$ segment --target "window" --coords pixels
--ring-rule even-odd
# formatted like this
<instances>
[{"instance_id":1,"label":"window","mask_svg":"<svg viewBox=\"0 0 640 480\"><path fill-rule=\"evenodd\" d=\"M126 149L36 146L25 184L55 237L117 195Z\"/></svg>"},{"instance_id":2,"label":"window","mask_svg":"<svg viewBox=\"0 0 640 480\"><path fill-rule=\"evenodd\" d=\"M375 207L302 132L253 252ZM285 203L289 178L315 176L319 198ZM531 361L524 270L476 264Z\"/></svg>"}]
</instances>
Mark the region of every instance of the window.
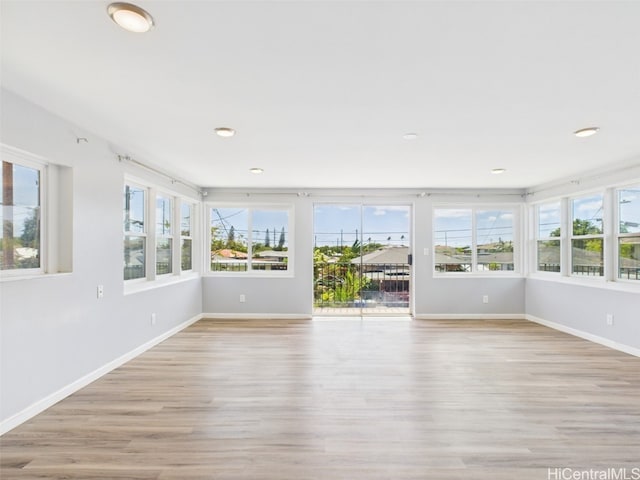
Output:
<instances>
[{"instance_id":1,"label":"window","mask_svg":"<svg viewBox=\"0 0 640 480\"><path fill-rule=\"evenodd\" d=\"M472 258L473 233L472 222L472 209L454 209L435 209L434 215L435 272L471 272L473 263Z\"/></svg>"},{"instance_id":2,"label":"window","mask_svg":"<svg viewBox=\"0 0 640 480\"><path fill-rule=\"evenodd\" d=\"M476 212L476 233L477 271L514 271L513 221L513 212L509 210L480 210Z\"/></svg>"},{"instance_id":3,"label":"window","mask_svg":"<svg viewBox=\"0 0 640 480\"><path fill-rule=\"evenodd\" d=\"M572 221L571 244L571 271L573 275L584 276L604 276L604 253L603 216L604 198L603 194L597 194L571 199L571 215Z\"/></svg>"},{"instance_id":4,"label":"window","mask_svg":"<svg viewBox=\"0 0 640 480\"><path fill-rule=\"evenodd\" d=\"M159 278L170 280L173 275L179 275L183 272L192 271L194 266L194 229L193 220L196 204L192 201L164 192L159 192L152 186L144 186L140 183L125 183L124 194L124 281L139 279L153 281ZM135 291L139 287L132 287L130 291Z\"/></svg>"},{"instance_id":5,"label":"window","mask_svg":"<svg viewBox=\"0 0 640 480\"><path fill-rule=\"evenodd\" d=\"M434 245L435 259L434 264L436 272L475 272L479 273L496 272L507 272L515 270L514 245L514 239L515 231L514 226L515 208L435 208L434 213Z\"/></svg>"},{"instance_id":6,"label":"window","mask_svg":"<svg viewBox=\"0 0 640 480\"><path fill-rule=\"evenodd\" d=\"M138 279L146 277L146 224L145 222L147 189L127 184L124 190L124 280Z\"/></svg>"},{"instance_id":7,"label":"window","mask_svg":"<svg viewBox=\"0 0 640 480\"><path fill-rule=\"evenodd\" d=\"M289 238L290 224L290 208L270 207L215 207L210 209L211 254L211 272L241 272L254 271L281 272L289 270L291 254Z\"/></svg>"},{"instance_id":8,"label":"window","mask_svg":"<svg viewBox=\"0 0 640 480\"><path fill-rule=\"evenodd\" d=\"M172 235L173 213L173 200L165 196L157 195L156 200L155 228L156 232L156 275L163 275L172 273L172 247L173 239Z\"/></svg>"},{"instance_id":9,"label":"window","mask_svg":"<svg viewBox=\"0 0 640 480\"><path fill-rule=\"evenodd\" d=\"M536 246L536 269L540 272L561 272L561 202L556 202L538 205L536 209L537 214Z\"/></svg>"},{"instance_id":10,"label":"window","mask_svg":"<svg viewBox=\"0 0 640 480\"><path fill-rule=\"evenodd\" d=\"M627 280L640 280L640 185L617 190L618 216L617 247L618 257L617 259L618 271L617 278Z\"/></svg>"},{"instance_id":11,"label":"window","mask_svg":"<svg viewBox=\"0 0 640 480\"><path fill-rule=\"evenodd\" d=\"M0 270L29 270L40 269L42 265L41 258L41 169L2 160L2 168L0 186L1 191L2 211L0 215L2 222L2 235L0 245L1 250L0 263Z\"/></svg>"},{"instance_id":12,"label":"window","mask_svg":"<svg viewBox=\"0 0 640 480\"><path fill-rule=\"evenodd\" d=\"M192 234L192 217L193 207L191 204L182 202L181 207L180 233L181 243L181 271L187 271L192 270L193 253Z\"/></svg>"}]
</instances>

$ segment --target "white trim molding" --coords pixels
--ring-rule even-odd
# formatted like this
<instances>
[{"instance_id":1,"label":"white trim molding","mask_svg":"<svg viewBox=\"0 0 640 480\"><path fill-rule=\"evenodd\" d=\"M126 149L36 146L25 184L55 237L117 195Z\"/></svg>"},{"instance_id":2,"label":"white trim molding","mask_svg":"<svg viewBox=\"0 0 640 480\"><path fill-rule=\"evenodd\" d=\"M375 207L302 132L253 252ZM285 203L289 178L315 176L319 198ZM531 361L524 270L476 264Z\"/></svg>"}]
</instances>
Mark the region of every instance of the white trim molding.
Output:
<instances>
[{"instance_id":1,"label":"white trim molding","mask_svg":"<svg viewBox=\"0 0 640 480\"><path fill-rule=\"evenodd\" d=\"M23 410L0 422L0 435L4 434L42 412L65 398L81 389L103 376L119 367L201 319L203 315L199 314L154 338L125 354L113 360L64 387L31 405Z\"/></svg>"},{"instance_id":2,"label":"white trim molding","mask_svg":"<svg viewBox=\"0 0 640 480\"><path fill-rule=\"evenodd\" d=\"M204 319L213 320L312 320L312 314L302 314L283 313L279 314L275 313L267 313L269 314L261 313L203 313L201 317Z\"/></svg>"},{"instance_id":3,"label":"white trim molding","mask_svg":"<svg viewBox=\"0 0 640 480\"><path fill-rule=\"evenodd\" d=\"M414 318L417 320L520 320L525 319L525 315L521 313L505 314L446 314L416 314Z\"/></svg>"},{"instance_id":4,"label":"white trim molding","mask_svg":"<svg viewBox=\"0 0 640 480\"><path fill-rule=\"evenodd\" d=\"M628 354L638 357L640 357L640 349L628 345L622 344L613 340L569 327L565 325L542 319L532 315L526 314L526 320L572 335Z\"/></svg>"}]
</instances>

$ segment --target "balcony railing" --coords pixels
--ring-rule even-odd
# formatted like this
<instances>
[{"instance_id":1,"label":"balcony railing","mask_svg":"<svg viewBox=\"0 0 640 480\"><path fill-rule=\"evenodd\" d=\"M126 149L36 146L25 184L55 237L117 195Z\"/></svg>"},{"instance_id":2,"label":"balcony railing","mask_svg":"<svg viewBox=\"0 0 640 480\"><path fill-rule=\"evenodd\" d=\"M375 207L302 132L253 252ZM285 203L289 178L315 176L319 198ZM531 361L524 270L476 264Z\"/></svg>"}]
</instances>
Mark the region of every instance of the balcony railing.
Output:
<instances>
[{"instance_id":1,"label":"balcony railing","mask_svg":"<svg viewBox=\"0 0 640 480\"><path fill-rule=\"evenodd\" d=\"M640 280L640 268L634 267L619 267L619 279L636 280Z\"/></svg>"},{"instance_id":2,"label":"balcony railing","mask_svg":"<svg viewBox=\"0 0 640 480\"><path fill-rule=\"evenodd\" d=\"M211 272L243 272L248 270L248 264L247 260L240 260L236 261L211 262ZM275 262L255 261L255 260L251 262L251 271L286 271L288 268L288 264L284 262Z\"/></svg>"},{"instance_id":3,"label":"balcony railing","mask_svg":"<svg viewBox=\"0 0 640 480\"><path fill-rule=\"evenodd\" d=\"M376 307L405 308L409 307L409 296L410 266L406 263L361 264L341 263L315 263L314 268L314 306L318 308L334 308L357 307L378 308Z\"/></svg>"}]
</instances>

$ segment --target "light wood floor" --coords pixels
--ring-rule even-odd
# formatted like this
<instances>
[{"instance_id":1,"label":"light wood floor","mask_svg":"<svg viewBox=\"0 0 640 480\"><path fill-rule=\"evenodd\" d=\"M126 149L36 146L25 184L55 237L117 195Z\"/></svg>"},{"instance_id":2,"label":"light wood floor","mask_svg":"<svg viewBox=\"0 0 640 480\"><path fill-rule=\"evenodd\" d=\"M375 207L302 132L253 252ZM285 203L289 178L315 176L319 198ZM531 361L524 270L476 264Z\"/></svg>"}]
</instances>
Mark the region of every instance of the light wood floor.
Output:
<instances>
[{"instance_id":1,"label":"light wood floor","mask_svg":"<svg viewBox=\"0 0 640 480\"><path fill-rule=\"evenodd\" d=\"M548 480L548 468L571 467L577 469L640 468L640 359L524 321L348 321L219 321L203 320L80 391L2 437L1 478L245 479L249 480L362 479L527 479Z\"/></svg>"}]
</instances>

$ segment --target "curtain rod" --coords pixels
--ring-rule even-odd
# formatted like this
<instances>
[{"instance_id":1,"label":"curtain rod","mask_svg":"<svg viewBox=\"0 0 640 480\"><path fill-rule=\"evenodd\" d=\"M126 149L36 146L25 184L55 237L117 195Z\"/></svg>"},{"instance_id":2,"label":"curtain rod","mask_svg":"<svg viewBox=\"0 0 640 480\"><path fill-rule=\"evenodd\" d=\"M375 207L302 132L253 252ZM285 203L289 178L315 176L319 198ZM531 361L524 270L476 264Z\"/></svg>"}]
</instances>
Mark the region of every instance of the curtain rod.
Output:
<instances>
[{"instance_id":1,"label":"curtain rod","mask_svg":"<svg viewBox=\"0 0 640 480\"><path fill-rule=\"evenodd\" d=\"M490 192L481 193L477 192L431 192L426 191L420 192L413 191L409 192L375 192L371 193L349 192L324 192L302 191L295 192L287 191L253 191L220 190L210 189L213 196L217 193L224 195L234 195L250 197L255 196L289 196L321 198L351 197L354 198L387 198L416 197L420 198L427 197L447 196L470 197L478 198L487 197L494 197L498 196L523 198L526 194L523 192L520 193ZM203 195L205 196L210 193L204 190Z\"/></svg>"},{"instance_id":2,"label":"curtain rod","mask_svg":"<svg viewBox=\"0 0 640 480\"><path fill-rule=\"evenodd\" d=\"M120 162L125 161L136 165L154 173L168 179L173 183L178 183L190 189L198 194L202 197L203 196L203 192L199 187L194 184L171 175L163 171L139 161L127 155L122 155L118 154L117 157Z\"/></svg>"},{"instance_id":3,"label":"curtain rod","mask_svg":"<svg viewBox=\"0 0 640 480\"><path fill-rule=\"evenodd\" d=\"M611 172L604 172L596 173L581 177L552 184L546 187L526 192L523 196L526 197L531 197L537 194L549 191L568 185L579 185L584 182L601 179L605 174L614 175L631 170L640 169L640 163L630 165L617 169Z\"/></svg>"}]
</instances>

